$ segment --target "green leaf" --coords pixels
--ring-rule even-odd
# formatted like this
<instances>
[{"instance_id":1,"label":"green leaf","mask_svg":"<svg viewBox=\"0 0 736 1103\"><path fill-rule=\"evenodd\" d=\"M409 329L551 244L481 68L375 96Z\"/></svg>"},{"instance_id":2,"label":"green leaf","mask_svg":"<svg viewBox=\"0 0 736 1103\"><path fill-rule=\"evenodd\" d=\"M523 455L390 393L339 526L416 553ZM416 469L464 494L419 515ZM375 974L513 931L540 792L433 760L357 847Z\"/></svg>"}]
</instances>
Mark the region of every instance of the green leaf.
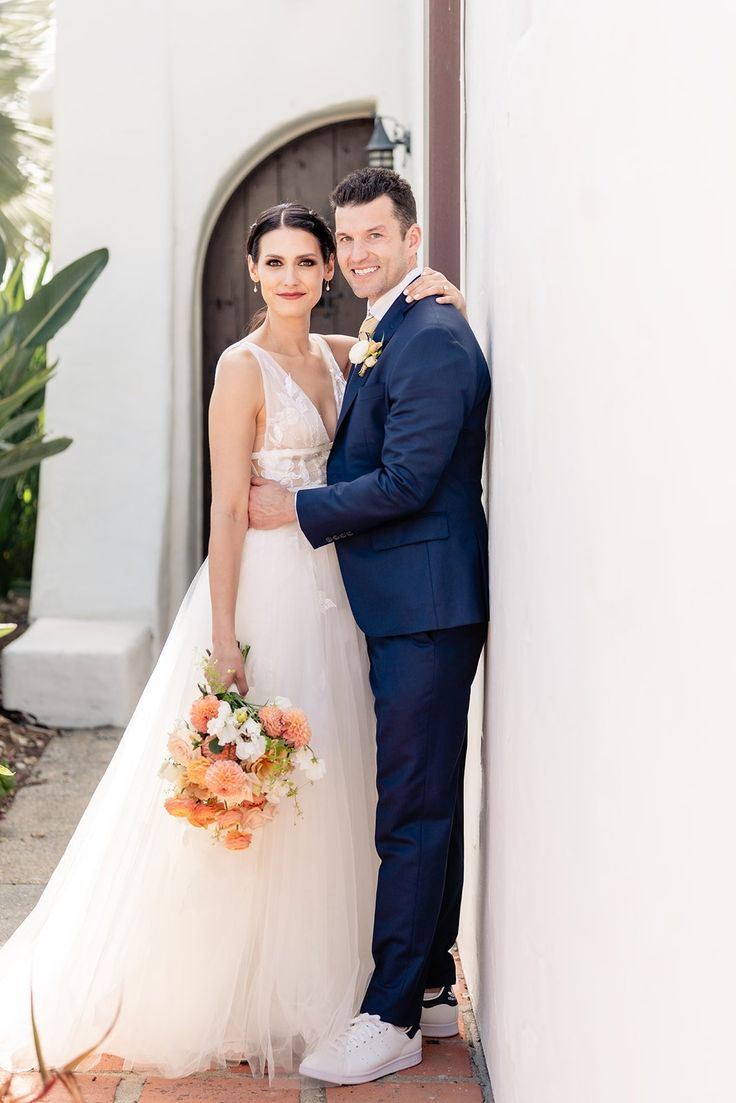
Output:
<instances>
[{"instance_id":1,"label":"green leaf","mask_svg":"<svg viewBox=\"0 0 736 1103\"><path fill-rule=\"evenodd\" d=\"M0 357L0 383L2 387L2 393L6 394L15 389L27 375L40 349L22 349L13 343Z\"/></svg>"},{"instance_id":2,"label":"green leaf","mask_svg":"<svg viewBox=\"0 0 736 1103\"><path fill-rule=\"evenodd\" d=\"M10 419L2 428L3 440L8 441L10 437L17 433L22 429L29 425L36 424L39 422L40 410L36 408L21 413Z\"/></svg>"},{"instance_id":3,"label":"green leaf","mask_svg":"<svg viewBox=\"0 0 736 1103\"><path fill-rule=\"evenodd\" d=\"M20 347L36 346L46 344L75 313L81 302L108 262L109 254L108 249L99 249L73 262L58 273L29 299L17 314L14 338Z\"/></svg>"},{"instance_id":4,"label":"green leaf","mask_svg":"<svg viewBox=\"0 0 736 1103\"><path fill-rule=\"evenodd\" d=\"M38 1065L44 1086L49 1078L48 1070L43 1056L35 1014L33 992L31 987L30 1000L30 1005L32 1032Z\"/></svg>"},{"instance_id":5,"label":"green leaf","mask_svg":"<svg viewBox=\"0 0 736 1103\"><path fill-rule=\"evenodd\" d=\"M45 386L53 374L53 369L48 368L38 372L5 398L0 399L0 427L7 423L10 414L23 405L29 397Z\"/></svg>"},{"instance_id":6,"label":"green leaf","mask_svg":"<svg viewBox=\"0 0 736 1103\"><path fill-rule=\"evenodd\" d=\"M9 276L3 289L3 296L13 311L19 310L25 301L25 294L23 282L23 261L21 257L13 262Z\"/></svg>"},{"instance_id":7,"label":"green leaf","mask_svg":"<svg viewBox=\"0 0 736 1103\"><path fill-rule=\"evenodd\" d=\"M0 319L0 341L9 340L15 323L16 315L15 313L9 313Z\"/></svg>"},{"instance_id":8,"label":"green leaf","mask_svg":"<svg viewBox=\"0 0 736 1103\"><path fill-rule=\"evenodd\" d=\"M216 755L222 753L223 748L215 736L209 744L208 748L211 753Z\"/></svg>"},{"instance_id":9,"label":"green leaf","mask_svg":"<svg viewBox=\"0 0 736 1103\"><path fill-rule=\"evenodd\" d=\"M50 256L48 252L46 252L34 286L34 294L38 293L43 284L50 261Z\"/></svg>"},{"instance_id":10,"label":"green leaf","mask_svg":"<svg viewBox=\"0 0 736 1103\"><path fill-rule=\"evenodd\" d=\"M0 480L23 472L42 460L67 449L72 442L71 438L62 437L51 440L38 441L34 439L29 442L24 442L15 446L9 451L0 455Z\"/></svg>"},{"instance_id":11,"label":"green leaf","mask_svg":"<svg viewBox=\"0 0 736 1103\"><path fill-rule=\"evenodd\" d=\"M5 269L7 262L7 251L4 240L0 235L0 284L2 284Z\"/></svg>"}]
</instances>

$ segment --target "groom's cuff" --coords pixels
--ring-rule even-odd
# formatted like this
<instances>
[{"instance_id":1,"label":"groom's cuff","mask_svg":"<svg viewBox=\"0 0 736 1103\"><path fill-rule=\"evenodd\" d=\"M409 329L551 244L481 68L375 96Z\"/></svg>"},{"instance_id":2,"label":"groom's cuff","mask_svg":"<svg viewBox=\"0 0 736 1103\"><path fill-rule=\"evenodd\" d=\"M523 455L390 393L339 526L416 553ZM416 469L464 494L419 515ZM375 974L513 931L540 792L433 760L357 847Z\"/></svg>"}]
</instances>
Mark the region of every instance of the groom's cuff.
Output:
<instances>
[{"instance_id":1,"label":"groom's cuff","mask_svg":"<svg viewBox=\"0 0 736 1103\"><path fill-rule=\"evenodd\" d=\"M299 517L298 506L298 496L300 492L298 489L294 493L294 505L296 517L296 522L301 531L303 531Z\"/></svg>"},{"instance_id":2,"label":"groom's cuff","mask_svg":"<svg viewBox=\"0 0 736 1103\"><path fill-rule=\"evenodd\" d=\"M311 499L314 506L329 488L324 486L315 488L303 488L295 492L295 512L299 528L315 549L355 535L353 531L346 531L323 535L323 530L319 530L314 523L315 517L311 518L313 522L310 526L309 514L314 512L313 507L307 508L307 501ZM300 494L304 496L302 502L305 514L304 518L299 517L299 503L298 498Z\"/></svg>"},{"instance_id":3,"label":"groom's cuff","mask_svg":"<svg viewBox=\"0 0 736 1103\"><path fill-rule=\"evenodd\" d=\"M332 541L334 537L324 537L323 531L317 523L314 513L319 500L327 488L323 487L316 488L303 488L295 493L295 509L298 526L313 548L317 549Z\"/></svg>"}]
</instances>

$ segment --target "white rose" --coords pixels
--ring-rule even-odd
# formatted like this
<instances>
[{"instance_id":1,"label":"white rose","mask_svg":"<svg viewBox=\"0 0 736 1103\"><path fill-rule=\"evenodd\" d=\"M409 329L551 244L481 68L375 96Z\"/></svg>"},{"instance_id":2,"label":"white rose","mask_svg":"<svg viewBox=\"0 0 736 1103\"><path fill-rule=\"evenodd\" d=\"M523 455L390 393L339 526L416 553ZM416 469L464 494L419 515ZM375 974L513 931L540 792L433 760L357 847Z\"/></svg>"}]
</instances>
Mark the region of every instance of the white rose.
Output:
<instances>
[{"instance_id":1,"label":"white rose","mask_svg":"<svg viewBox=\"0 0 736 1103\"><path fill-rule=\"evenodd\" d=\"M281 696L276 696L274 699L274 704L282 710L286 710L293 707L291 700L289 698Z\"/></svg>"},{"instance_id":2,"label":"white rose","mask_svg":"<svg viewBox=\"0 0 736 1103\"><path fill-rule=\"evenodd\" d=\"M370 346L370 340L362 340L354 344L349 351L349 359L352 364L357 364L362 363L368 353Z\"/></svg>"},{"instance_id":3,"label":"white rose","mask_svg":"<svg viewBox=\"0 0 736 1103\"><path fill-rule=\"evenodd\" d=\"M250 716L244 724L243 724L241 729L247 738L253 739L256 738L262 734L261 724Z\"/></svg>"}]
</instances>

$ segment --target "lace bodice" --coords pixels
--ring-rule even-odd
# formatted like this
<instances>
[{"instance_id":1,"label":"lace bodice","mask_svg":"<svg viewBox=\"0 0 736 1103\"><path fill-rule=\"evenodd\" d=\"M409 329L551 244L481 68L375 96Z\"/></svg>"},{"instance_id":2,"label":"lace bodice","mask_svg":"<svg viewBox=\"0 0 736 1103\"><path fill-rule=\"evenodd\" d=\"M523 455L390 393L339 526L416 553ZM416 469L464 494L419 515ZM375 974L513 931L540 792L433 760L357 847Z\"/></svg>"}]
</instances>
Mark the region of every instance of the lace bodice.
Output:
<instances>
[{"instance_id":1,"label":"lace bodice","mask_svg":"<svg viewBox=\"0 0 736 1103\"><path fill-rule=\"evenodd\" d=\"M252 456L253 474L276 481L289 490L325 485L326 479L326 465L332 442L316 406L303 390L279 364L272 355L246 338L231 347L236 348L246 345L257 359L261 369L265 399L266 423L263 445ZM327 342L319 335L311 335L318 343L331 375L336 406L339 415L346 385L344 378Z\"/></svg>"}]
</instances>

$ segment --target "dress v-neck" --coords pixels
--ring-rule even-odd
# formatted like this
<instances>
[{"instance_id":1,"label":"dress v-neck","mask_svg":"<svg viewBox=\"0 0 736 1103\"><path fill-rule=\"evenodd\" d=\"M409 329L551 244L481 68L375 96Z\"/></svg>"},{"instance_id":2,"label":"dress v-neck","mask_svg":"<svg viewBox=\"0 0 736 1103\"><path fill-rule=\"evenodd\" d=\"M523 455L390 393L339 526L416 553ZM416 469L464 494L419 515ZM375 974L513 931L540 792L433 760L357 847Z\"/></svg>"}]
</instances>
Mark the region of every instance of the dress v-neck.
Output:
<instances>
[{"instance_id":1,"label":"dress v-neck","mask_svg":"<svg viewBox=\"0 0 736 1103\"><path fill-rule=\"evenodd\" d=\"M328 431L323 416L313 400L300 384L293 378L292 374L285 369L271 352L251 341L246 341L246 343L256 347L270 359L280 372L302 395L311 406L318 418L327 439L331 444L335 441ZM335 433L339 419L340 412L335 383L334 369L342 376L336 361L328 344L318 335L311 335L316 337L320 351L321 357L328 369L332 385L333 398L335 405ZM325 356L325 347L330 360Z\"/></svg>"}]
</instances>

